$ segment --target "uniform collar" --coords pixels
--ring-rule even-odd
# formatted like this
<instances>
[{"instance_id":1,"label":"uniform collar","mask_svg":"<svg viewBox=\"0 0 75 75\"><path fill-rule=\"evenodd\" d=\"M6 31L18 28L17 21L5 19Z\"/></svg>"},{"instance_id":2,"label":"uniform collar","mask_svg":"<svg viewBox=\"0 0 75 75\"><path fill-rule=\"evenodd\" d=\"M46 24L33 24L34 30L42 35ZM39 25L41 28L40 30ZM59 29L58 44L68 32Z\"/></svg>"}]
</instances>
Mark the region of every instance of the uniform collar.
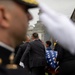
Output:
<instances>
[{"instance_id":1,"label":"uniform collar","mask_svg":"<svg viewBox=\"0 0 75 75\"><path fill-rule=\"evenodd\" d=\"M11 47L2 42L0 42L0 46L1 46L12 52L14 52L14 48Z\"/></svg>"}]
</instances>

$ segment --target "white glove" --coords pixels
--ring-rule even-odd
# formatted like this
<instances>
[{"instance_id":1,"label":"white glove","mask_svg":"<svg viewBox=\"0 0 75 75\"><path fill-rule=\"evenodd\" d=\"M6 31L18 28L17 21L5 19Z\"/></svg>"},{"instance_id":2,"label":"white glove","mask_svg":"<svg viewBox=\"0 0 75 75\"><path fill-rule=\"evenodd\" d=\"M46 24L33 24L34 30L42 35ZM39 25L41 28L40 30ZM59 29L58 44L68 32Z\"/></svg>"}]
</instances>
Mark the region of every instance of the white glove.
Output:
<instances>
[{"instance_id":1,"label":"white glove","mask_svg":"<svg viewBox=\"0 0 75 75\"><path fill-rule=\"evenodd\" d=\"M19 65L24 68L25 68L24 64L22 63L24 62L20 62Z\"/></svg>"},{"instance_id":2,"label":"white glove","mask_svg":"<svg viewBox=\"0 0 75 75\"><path fill-rule=\"evenodd\" d=\"M47 29L50 34L51 36L52 34L52 37L56 40L58 40L58 43L68 50L73 54L75 53L75 27L73 23L70 21L72 20L70 20L65 16L54 11L49 8L46 4L41 4L43 3L39 2L39 6L42 11L42 15L41 13L40 18L44 25Z\"/></svg>"}]
</instances>

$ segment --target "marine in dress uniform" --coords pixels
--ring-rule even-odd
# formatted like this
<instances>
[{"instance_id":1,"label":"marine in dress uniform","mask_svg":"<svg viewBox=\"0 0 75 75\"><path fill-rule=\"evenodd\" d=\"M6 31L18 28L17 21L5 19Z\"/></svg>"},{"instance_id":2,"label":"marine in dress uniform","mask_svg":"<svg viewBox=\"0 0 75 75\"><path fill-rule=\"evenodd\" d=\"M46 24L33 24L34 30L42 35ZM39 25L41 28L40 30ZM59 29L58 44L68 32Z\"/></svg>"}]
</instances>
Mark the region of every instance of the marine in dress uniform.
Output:
<instances>
[{"instance_id":1,"label":"marine in dress uniform","mask_svg":"<svg viewBox=\"0 0 75 75\"><path fill-rule=\"evenodd\" d=\"M5 39L1 38L2 36L7 36L7 35L3 35L3 33L0 35L0 41L1 41L0 43L0 75L31 75L28 73L28 71L16 65L16 64L13 63L13 60L14 60L14 48L13 47L9 45L9 43L7 44L5 42L7 41L2 41L2 40L7 40L7 38L5 38ZM37 7L37 4L36 1L33 0L7 0L7 1L13 1L15 4L22 5L26 7L29 9L29 8L34 8ZM3 17L4 16L5 16L3 12L5 11L1 10L1 8L4 8L2 7L0 8L0 15L1 17L0 17L0 27L2 27L2 25L4 26L4 23L3 24L1 23L3 19L6 19L5 17ZM3 0L3 1L6 1L6 0ZM10 9L14 11L13 9ZM2 19L2 17L4 18ZM2 28L1 29L3 30ZM9 40L8 41L9 42ZM2 2L3 3L3 2ZM7 3L7 2L6 2ZM2 15L3 14L3 15ZM2 16L1 15L2 15ZM2 20L1 19L2 19ZM2 24L2 25L1 25ZM1 32L1 31L0 32ZM18 39L18 38L17 38ZM16 45L15 46L16 46Z\"/></svg>"}]
</instances>

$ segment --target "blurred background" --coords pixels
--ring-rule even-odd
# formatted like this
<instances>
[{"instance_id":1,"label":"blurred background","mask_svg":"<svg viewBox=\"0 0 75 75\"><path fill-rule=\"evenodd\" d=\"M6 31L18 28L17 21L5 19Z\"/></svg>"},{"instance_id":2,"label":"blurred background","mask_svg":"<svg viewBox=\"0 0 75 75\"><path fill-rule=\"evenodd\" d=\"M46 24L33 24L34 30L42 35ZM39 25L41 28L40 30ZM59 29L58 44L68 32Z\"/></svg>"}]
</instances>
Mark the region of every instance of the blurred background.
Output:
<instances>
[{"instance_id":1,"label":"blurred background","mask_svg":"<svg viewBox=\"0 0 75 75\"><path fill-rule=\"evenodd\" d=\"M47 33L45 28L39 20L39 15L38 15L40 12L39 8L35 8L37 9L33 9L29 10L33 16L34 18L30 23L28 31L28 34L30 37L33 32L38 32L39 35L41 40L45 42L47 40L55 41L51 39L53 38L48 34L48 31ZM43 2L47 4L50 8L56 11L65 15L69 18L71 17L75 7L75 0L41 0L41 2Z\"/></svg>"}]
</instances>

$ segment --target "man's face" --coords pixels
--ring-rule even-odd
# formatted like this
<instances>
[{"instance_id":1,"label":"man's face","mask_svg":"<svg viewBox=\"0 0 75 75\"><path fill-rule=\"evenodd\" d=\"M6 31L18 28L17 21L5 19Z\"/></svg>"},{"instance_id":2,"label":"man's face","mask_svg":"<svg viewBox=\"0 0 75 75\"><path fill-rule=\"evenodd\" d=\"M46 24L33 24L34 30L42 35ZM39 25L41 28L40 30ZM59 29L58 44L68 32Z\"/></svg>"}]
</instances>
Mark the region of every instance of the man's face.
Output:
<instances>
[{"instance_id":1,"label":"man's face","mask_svg":"<svg viewBox=\"0 0 75 75\"><path fill-rule=\"evenodd\" d=\"M20 6L16 4L15 5L14 11L12 11L12 13L10 22L11 26L10 25L10 30L11 34L10 32L11 36L12 36L21 41L23 41L27 32L29 21L30 19L31 21L32 17L28 11L28 9L26 7Z\"/></svg>"}]
</instances>

